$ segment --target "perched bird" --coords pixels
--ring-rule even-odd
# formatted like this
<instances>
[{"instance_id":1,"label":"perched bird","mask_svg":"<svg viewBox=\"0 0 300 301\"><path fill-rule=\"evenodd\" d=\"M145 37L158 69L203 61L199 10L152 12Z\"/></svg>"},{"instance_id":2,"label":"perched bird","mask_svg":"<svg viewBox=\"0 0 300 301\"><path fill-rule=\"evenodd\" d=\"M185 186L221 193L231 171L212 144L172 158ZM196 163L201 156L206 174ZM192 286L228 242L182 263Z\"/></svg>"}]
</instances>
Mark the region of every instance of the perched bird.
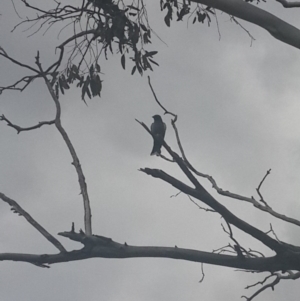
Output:
<instances>
[{"instance_id":1,"label":"perched bird","mask_svg":"<svg viewBox=\"0 0 300 301\"><path fill-rule=\"evenodd\" d=\"M154 139L154 143L152 151L150 155L155 155L153 154L159 155L161 152L162 141L163 141L165 135L166 129L166 125L162 120L161 116L159 115L155 115L151 117L153 117L154 121L151 126L151 131L154 136L158 138L159 139Z\"/></svg>"}]
</instances>

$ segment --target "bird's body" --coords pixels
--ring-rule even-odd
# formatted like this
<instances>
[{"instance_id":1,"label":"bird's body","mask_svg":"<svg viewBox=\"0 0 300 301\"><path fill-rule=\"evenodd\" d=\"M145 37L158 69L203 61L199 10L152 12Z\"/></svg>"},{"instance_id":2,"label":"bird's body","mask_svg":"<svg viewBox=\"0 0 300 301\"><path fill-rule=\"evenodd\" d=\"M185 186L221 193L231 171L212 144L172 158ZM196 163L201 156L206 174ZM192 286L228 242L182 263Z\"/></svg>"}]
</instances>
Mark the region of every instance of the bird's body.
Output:
<instances>
[{"instance_id":1,"label":"bird's body","mask_svg":"<svg viewBox=\"0 0 300 301\"><path fill-rule=\"evenodd\" d=\"M154 143L151 155L155 155L153 154L159 155L161 152L161 148L163 140L165 135L166 129L166 125L162 120L161 116L159 115L154 115L153 117L154 121L151 126L151 130L152 134L157 138L155 140L154 138Z\"/></svg>"}]
</instances>

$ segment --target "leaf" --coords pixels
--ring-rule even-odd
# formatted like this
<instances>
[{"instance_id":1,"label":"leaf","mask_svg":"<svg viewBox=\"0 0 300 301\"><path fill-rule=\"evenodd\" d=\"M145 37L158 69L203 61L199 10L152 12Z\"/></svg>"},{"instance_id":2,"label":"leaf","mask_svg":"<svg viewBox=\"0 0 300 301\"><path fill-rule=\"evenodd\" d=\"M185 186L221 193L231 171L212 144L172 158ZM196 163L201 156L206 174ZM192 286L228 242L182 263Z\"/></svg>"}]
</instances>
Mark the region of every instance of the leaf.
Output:
<instances>
[{"instance_id":1,"label":"leaf","mask_svg":"<svg viewBox=\"0 0 300 301\"><path fill-rule=\"evenodd\" d=\"M211 7L207 7L205 10L209 12L214 15L215 15L215 12L211 10Z\"/></svg>"},{"instance_id":2,"label":"leaf","mask_svg":"<svg viewBox=\"0 0 300 301\"><path fill-rule=\"evenodd\" d=\"M121 57L121 64L124 70L125 70L125 57L124 53Z\"/></svg>"},{"instance_id":3,"label":"leaf","mask_svg":"<svg viewBox=\"0 0 300 301\"><path fill-rule=\"evenodd\" d=\"M100 79L99 75L95 75L97 76L94 76L90 83L90 86L93 97L99 95L100 97L100 92L102 88L101 80Z\"/></svg>"},{"instance_id":4,"label":"leaf","mask_svg":"<svg viewBox=\"0 0 300 301\"><path fill-rule=\"evenodd\" d=\"M141 28L145 31L147 31L147 28L144 24L140 23Z\"/></svg>"},{"instance_id":5,"label":"leaf","mask_svg":"<svg viewBox=\"0 0 300 301\"><path fill-rule=\"evenodd\" d=\"M84 83L84 76L81 76L80 79L80 81L77 85L77 87L82 87L82 86Z\"/></svg>"},{"instance_id":6,"label":"leaf","mask_svg":"<svg viewBox=\"0 0 300 301\"><path fill-rule=\"evenodd\" d=\"M78 72L78 68L74 63L71 68L72 72L73 72L77 74L80 72Z\"/></svg>"},{"instance_id":7,"label":"leaf","mask_svg":"<svg viewBox=\"0 0 300 301\"><path fill-rule=\"evenodd\" d=\"M62 80L60 76L59 78L59 87L60 89L62 94L64 95L64 90Z\"/></svg>"},{"instance_id":8,"label":"leaf","mask_svg":"<svg viewBox=\"0 0 300 301\"><path fill-rule=\"evenodd\" d=\"M164 5L163 0L160 0L160 4L161 12L164 8L163 5L164 7L163 3Z\"/></svg>"},{"instance_id":9,"label":"leaf","mask_svg":"<svg viewBox=\"0 0 300 301\"><path fill-rule=\"evenodd\" d=\"M196 22L197 18L196 16L195 16L192 23L193 24Z\"/></svg>"},{"instance_id":10,"label":"leaf","mask_svg":"<svg viewBox=\"0 0 300 301\"><path fill-rule=\"evenodd\" d=\"M209 14L206 14L206 16L208 19L208 23L212 22L211 21L211 19L209 15Z\"/></svg>"},{"instance_id":11,"label":"leaf","mask_svg":"<svg viewBox=\"0 0 300 301\"><path fill-rule=\"evenodd\" d=\"M94 68L93 63L90 67L89 71L91 79L93 76L94 72Z\"/></svg>"},{"instance_id":12,"label":"leaf","mask_svg":"<svg viewBox=\"0 0 300 301\"><path fill-rule=\"evenodd\" d=\"M140 36L139 33L139 29L137 25L138 24L134 24L134 29L131 39L133 44L137 44Z\"/></svg>"},{"instance_id":13,"label":"leaf","mask_svg":"<svg viewBox=\"0 0 300 301\"><path fill-rule=\"evenodd\" d=\"M151 57L159 52L157 51L150 51L149 53L147 50L145 56L148 57L150 56Z\"/></svg>"},{"instance_id":14,"label":"leaf","mask_svg":"<svg viewBox=\"0 0 300 301\"><path fill-rule=\"evenodd\" d=\"M86 101L84 99L84 97L86 93L90 93L89 89L88 88L88 87L90 83L90 76L88 75L85 81L83 81L84 83L82 89L82 100Z\"/></svg>"},{"instance_id":15,"label":"leaf","mask_svg":"<svg viewBox=\"0 0 300 301\"><path fill-rule=\"evenodd\" d=\"M143 36L143 40L145 44L148 44L150 42L151 43L148 38L148 37L147 33L144 33Z\"/></svg>"},{"instance_id":16,"label":"leaf","mask_svg":"<svg viewBox=\"0 0 300 301\"><path fill-rule=\"evenodd\" d=\"M203 23L206 17L206 14L204 14L197 12L198 18L198 22L202 22Z\"/></svg>"},{"instance_id":17,"label":"leaf","mask_svg":"<svg viewBox=\"0 0 300 301\"><path fill-rule=\"evenodd\" d=\"M138 70L141 75L143 74L143 71L140 65L138 64L140 63L136 63L136 66Z\"/></svg>"},{"instance_id":18,"label":"leaf","mask_svg":"<svg viewBox=\"0 0 300 301\"><path fill-rule=\"evenodd\" d=\"M58 99L59 96L59 90L58 83L56 83L55 88L55 94Z\"/></svg>"},{"instance_id":19,"label":"leaf","mask_svg":"<svg viewBox=\"0 0 300 301\"><path fill-rule=\"evenodd\" d=\"M60 78L61 80L62 87L65 89L69 89L70 87L68 84L66 79L64 75L62 74Z\"/></svg>"},{"instance_id":20,"label":"leaf","mask_svg":"<svg viewBox=\"0 0 300 301\"><path fill-rule=\"evenodd\" d=\"M98 74L95 79L96 85L97 83L98 91L98 95L101 96L100 92L102 91L102 82Z\"/></svg>"},{"instance_id":21,"label":"leaf","mask_svg":"<svg viewBox=\"0 0 300 301\"><path fill-rule=\"evenodd\" d=\"M165 22L168 27L170 27L170 19L168 15L169 14L167 14L164 19Z\"/></svg>"},{"instance_id":22,"label":"leaf","mask_svg":"<svg viewBox=\"0 0 300 301\"><path fill-rule=\"evenodd\" d=\"M150 58L149 57L149 61L158 66L159 66L159 64Z\"/></svg>"},{"instance_id":23,"label":"leaf","mask_svg":"<svg viewBox=\"0 0 300 301\"><path fill-rule=\"evenodd\" d=\"M86 91L86 92L89 98L91 99L91 94L89 88L87 86Z\"/></svg>"},{"instance_id":24,"label":"leaf","mask_svg":"<svg viewBox=\"0 0 300 301\"><path fill-rule=\"evenodd\" d=\"M134 74L136 70L136 66L134 66L131 72L131 76L132 75Z\"/></svg>"}]
</instances>

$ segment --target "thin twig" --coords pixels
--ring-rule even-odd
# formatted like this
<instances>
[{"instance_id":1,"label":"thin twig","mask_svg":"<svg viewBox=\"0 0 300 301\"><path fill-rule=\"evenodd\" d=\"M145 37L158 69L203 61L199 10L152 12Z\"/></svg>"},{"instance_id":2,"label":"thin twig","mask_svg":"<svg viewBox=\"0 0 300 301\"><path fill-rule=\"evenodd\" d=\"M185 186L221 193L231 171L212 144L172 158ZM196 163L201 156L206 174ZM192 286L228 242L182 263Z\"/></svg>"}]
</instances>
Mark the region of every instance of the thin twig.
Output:
<instances>
[{"instance_id":1,"label":"thin twig","mask_svg":"<svg viewBox=\"0 0 300 301\"><path fill-rule=\"evenodd\" d=\"M161 103L158 99L154 90L151 84L150 77L149 75L148 77L148 83L150 87L152 92L155 99L158 104L165 112L164 114L168 114L172 115L175 119L176 122L177 119L177 115L174 114L168 111Z\"/></svg>"},{"instance_id":2,"label":"thin twig","mask_svg":"<svg viewBox=\"0 0 300 301\"><path fill-rule=\"evenodd\" d=\"M260 189L267 176L270 174L271 170L270 168L266 173L266 174L263 178L259 184L258 188L256 190L258 194L260 197L260 202L262 202L265 206L270 208L270 207L265 201L260 191Z\"/></svg>"},{"instance_id":3,"label":"thin twig","mask_svg":"<svg viewBox=\"0 0 300 301\"><path fill-rule=\"evenodd\" d=\"M11 122L3 115L0 116L0 121L4 121L6 122L8 126L13 128L17 131L17 135L18 134L23 131L28 131L36 129L42 127L44 125L51 125L55 123L55 120L49 121L43 121L38 123L37 125L25 128L19 127L21 126L16 125Z\"/></svg>"}]
</instances>

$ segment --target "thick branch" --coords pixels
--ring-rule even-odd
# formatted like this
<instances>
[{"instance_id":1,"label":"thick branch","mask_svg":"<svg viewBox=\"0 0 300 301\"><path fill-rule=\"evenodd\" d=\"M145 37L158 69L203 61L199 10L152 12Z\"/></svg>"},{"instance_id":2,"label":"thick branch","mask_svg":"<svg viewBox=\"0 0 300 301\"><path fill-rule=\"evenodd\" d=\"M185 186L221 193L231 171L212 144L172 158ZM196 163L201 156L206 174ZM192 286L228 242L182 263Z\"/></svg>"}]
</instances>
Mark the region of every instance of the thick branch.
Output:
<instances>
[{"instance_id":1,"label":"thick branch","mask_svg":"<svg viewBox=\"0 0 300 301\"><path fill-rule=\"evenodd\" d=\"M287 8L300 7L300 2L296 1L291 1L291 2L284 0L275 0L278 2L282 4L283 6L283 7Z\"/></svg>"},{"instance_id":2,"label":"thick branch","mask_svg":"<svg viewBox=\"0 0 300 301\"><path fill-rule=\"evenodd\" d=\"M66 250L58 240L54 237L45 229L30 216L17 202L9 198L2 193L0 191L0 198L5 202L9 204L12 208L12 210L22 216L35 228L49 241L61 252L66 252Z\"/></svg>"},{"instance_id":3,"label":"thick branch","mask_svg":"<svg viewBox=\"0 0 300 301\"><path fill-rule=\"evenodd\" d=\"M262 204L255 199L254 197L250 197L244 196L231 192L227 190L226 191L219 187L215 179L211 176L207 174L200 172L194 168L187 158L180 140L179 133L174 120L172 120L172 125L175 132L177 142L184 162L189 169L197 175L204 178L208 179L212 185L213 188L221 195L231 198L247 202L253 204L257 208L270 214L277 218L293 224L299 226L300 226L300 221L296 219L286 216L275 211L263 200L260 190L262 184L266 177L270 173L270 169L267 173L259 185L256 191L260 194Z\"/></svg>"},{"instance_id":4,"label":"thick branch","mask_svg":"<svg viewBox=\"0 0 300 301\"><path fill-rule=\"evenodd\" d=\"M186 164L182 158L170 148L163 139L162 143L165 148L173 158L176 163L177 163L183 172L188 178L195 187L195 189L190 187L187 185L160 170L147 168L140 170L149 175L162 179L186 194L194 197L203 202L219 213L227 222L234 225L241 230L247 233L257 239L277 253L281 253L284 251L284 247L277 241L273 239L263 232L240 219L230 212L226 207L222 205L207 192L205 188L201 185L191 172ZM152 135L154 139L156 138L151 132L145 124L137 120L136 121L138 122Z\"/></svg>"},{"instance_id":5,"label":"thick branch","mask_svg":"<svg viewBox=\"0 0 300 301\"><path fill-rule=\"evenodd\" d=\"M97 236L94 238L95 244L80 250L51 255L47 254L36 255L32 254L10 253L4 253L0 254L0 261L8 260L13 261L28 262L36 264L50 264L88 259L89 258L167 258L185 260L194 262L198 262L247 270L260 271L272 271L270 272L292 269L300 269L300 261L291 263L292 262L284 262L277 257L259 258L242 258L235 256L205 252L196 250L173 247L136 246L131 246L127 244L122 244L115 242L109 238L101 237L99 244L97 244L98 238ZM73 237L77 233L72 233Z\"/></svg>"},{"instance_id":6,"label":"thick branch","mask_svg":"<svg viewBox=\"0 0 300 301\"><path fill-rule=\"evenodd\" d=\"M285 43L300 49L300 30L275 16L270 13L263 10L258 7L246 2L242 0L191 0L194 2L203 4L220 10L228 14L259 26L267 30L272 36L281 41Z\"/></svg>"},{"instance_id":7,"label":"thick branch","mask_svg":"<svg viewBox=\"0 0 300 301\"><path fill-rule=\"evenodd\" d=\"M221 204L210 195L204 188L200 190L192 188L173 177L160 170L156 169L145 168L140 170L154 177L159 178L167 182L184 193L189 195L201 201L219 213L229 223L235 226L239 229L252 236L260 241L271 249L278 253L282 253L286 248L278 242L267 235L263 232L242 220L229 211L226 207Z\"/></svg>"}]
</instances>

